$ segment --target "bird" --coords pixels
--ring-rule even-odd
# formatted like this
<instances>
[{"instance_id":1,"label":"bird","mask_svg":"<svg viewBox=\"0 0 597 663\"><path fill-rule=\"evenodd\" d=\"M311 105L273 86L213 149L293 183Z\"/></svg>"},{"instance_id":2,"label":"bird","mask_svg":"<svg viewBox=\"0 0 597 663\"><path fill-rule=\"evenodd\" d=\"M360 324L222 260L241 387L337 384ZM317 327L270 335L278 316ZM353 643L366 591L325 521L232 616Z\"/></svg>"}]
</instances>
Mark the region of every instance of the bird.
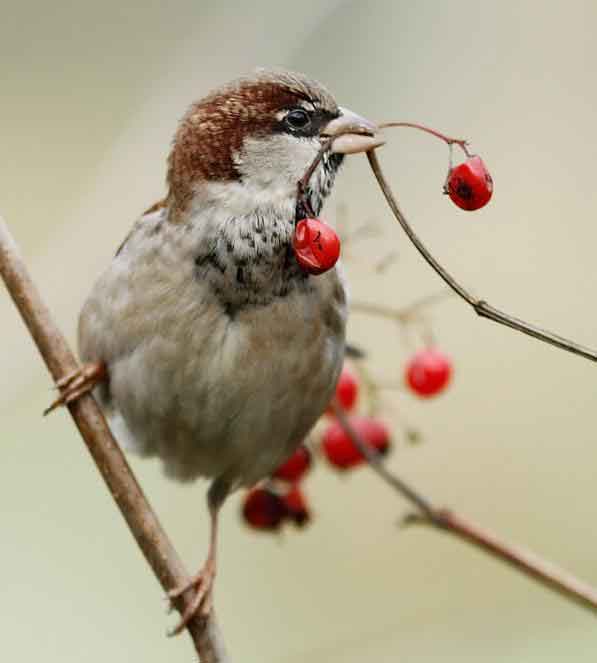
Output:
<instances>
[{"instance_id":1,"label":"bird","mask_svg":"<svg viewBox=\"0 0 597 663\"><path fill-rule=\"evenodd\" d=\"M292 252L294 225L306 215L319 215L346 154L364 152L384 144L376 124L340 106L324 86L302 74L280 69L260 69L217 88L190 106L176 129L167 164L167 196L141 214L85 301L79 317L78 340L81 368L57 382L61 393L47 411L70 402L91 390L104 410L115 438L126 448L145 456L160 458L166 475L182 482L208 478L207 504L210 517L209 550L201 569L186 585L170 589L170 600L191 589L196 593L172 633L179 633L195 615L208 616L212 606L212 592L217 566L218 512L229 494L240 487L250 487L272 473L298 446L329 403L344 360L347 310L346 284L339 265L318 276L304 272ZM306 183L303 175L316 163Z\"/></svg>"}]
</instances>

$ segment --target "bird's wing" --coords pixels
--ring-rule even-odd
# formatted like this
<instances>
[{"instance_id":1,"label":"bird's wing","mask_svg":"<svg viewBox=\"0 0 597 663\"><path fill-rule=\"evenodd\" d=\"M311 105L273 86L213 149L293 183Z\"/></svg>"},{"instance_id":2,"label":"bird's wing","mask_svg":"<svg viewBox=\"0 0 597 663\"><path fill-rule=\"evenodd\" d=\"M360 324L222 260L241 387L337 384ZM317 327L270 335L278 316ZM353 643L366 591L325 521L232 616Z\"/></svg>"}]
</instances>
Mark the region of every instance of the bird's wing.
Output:
<instances>
[{"instance_id":1,"label":"bird's wing","mask_svg":"<svg viewBox=\"0 0 597 663\"><path fill-rule=\"evenodd\" d=\"M164 198L151 205L148 209L144 211L137 223L135 223L129 232L119 246L117 250L115 255L118 256L131 236L135 231L139 222L147 215L155 212L163 208L165 208L167 203L166 198Z\"/></svg>"}]
</instances>

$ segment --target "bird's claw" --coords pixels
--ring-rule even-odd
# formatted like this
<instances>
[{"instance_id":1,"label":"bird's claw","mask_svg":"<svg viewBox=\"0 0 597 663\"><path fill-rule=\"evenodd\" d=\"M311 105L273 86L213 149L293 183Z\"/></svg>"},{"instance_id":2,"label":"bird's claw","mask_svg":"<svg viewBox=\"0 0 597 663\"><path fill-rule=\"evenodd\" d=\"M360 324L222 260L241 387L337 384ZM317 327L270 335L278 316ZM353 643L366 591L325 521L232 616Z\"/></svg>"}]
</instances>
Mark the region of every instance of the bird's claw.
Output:
<instances>
[{"instance_id":1,"label":"bird's claw","mask_svg":"<svg viewBox=\"0 0 597 663\"><path fill-rule=\"evenodd\" d=\"M71 373L59 379L56 383L56 387L61 390L61 394L44 411L44 416L61 406L69 404L84 394L90 391L100 382L107 378L107 372L105 362L94 362L85 364Z\"/></svg>"},{"instance_id":2,"label":"bird's claw","mask_svg":"<svg viewBox=\"0 0 597 663\"><path fill-rule=\"evenodd\" d=\"M167 634L170 636L178 635L189 623L196 616L206 620L208 618L212 608L212 591L215 574L215 564L208 560L202 569L186 584L174 588L167 593L167 598L171 602L180 597L188 590L196 588L196 592L191 601L186 607L183 612L179 623Z\"/></svg>"}]
</instances>

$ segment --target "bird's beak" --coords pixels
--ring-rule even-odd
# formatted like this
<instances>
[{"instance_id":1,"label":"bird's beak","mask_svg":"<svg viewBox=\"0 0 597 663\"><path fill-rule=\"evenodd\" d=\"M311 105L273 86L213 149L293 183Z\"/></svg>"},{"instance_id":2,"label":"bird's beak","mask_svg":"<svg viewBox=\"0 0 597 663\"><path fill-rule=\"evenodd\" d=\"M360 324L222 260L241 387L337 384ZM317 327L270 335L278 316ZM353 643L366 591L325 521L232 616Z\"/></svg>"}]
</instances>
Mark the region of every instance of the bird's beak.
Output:
<instances>
[{"instance_id":1,"label":"bird's beak","mask_svg":"<svg viewBox=\"0 0 597 663\"><path fill-rule=\"evenodd\" d=\"M341 114L329 122L322 130L320 134L322 138L333 138L330 148L332 152L344 154L353 154L370 150L385 144L384 140L377 125L347 109L339 108Z\"/></svg>"}]
</instances>

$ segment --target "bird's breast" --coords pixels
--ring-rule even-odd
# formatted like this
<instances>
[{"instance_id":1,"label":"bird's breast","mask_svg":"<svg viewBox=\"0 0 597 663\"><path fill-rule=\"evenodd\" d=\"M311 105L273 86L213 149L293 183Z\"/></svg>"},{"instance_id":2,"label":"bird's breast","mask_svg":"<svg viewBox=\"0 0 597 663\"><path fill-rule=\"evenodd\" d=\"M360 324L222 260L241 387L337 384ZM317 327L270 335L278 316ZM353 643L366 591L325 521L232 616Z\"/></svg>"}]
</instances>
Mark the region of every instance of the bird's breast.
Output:
<instances>
[{"instance_id":1,"label":"bird's breast","mask_svg":"<svg viewBox=\"0 0 597 663\"><path fill-rule=\"evenodd\" d=\"M342 363L344 347L345 305L344 287L336 270L308 279L288 263L286 229L257 218L249 220L263 230L250 234L247 224L231 226L232 220L223 220L215 234L208 218L205 228L170 226L161 212L142 219L116 259L97 284L83 309L80 324L80 352L85 360L100 358L108 363L111 384L104 403L112 410L114 427L140 453L160 456L168 473L182 479L225 474L242 483L252 483L271 471L303 438L328 403Z\"/></svg>"}]
</instances>

